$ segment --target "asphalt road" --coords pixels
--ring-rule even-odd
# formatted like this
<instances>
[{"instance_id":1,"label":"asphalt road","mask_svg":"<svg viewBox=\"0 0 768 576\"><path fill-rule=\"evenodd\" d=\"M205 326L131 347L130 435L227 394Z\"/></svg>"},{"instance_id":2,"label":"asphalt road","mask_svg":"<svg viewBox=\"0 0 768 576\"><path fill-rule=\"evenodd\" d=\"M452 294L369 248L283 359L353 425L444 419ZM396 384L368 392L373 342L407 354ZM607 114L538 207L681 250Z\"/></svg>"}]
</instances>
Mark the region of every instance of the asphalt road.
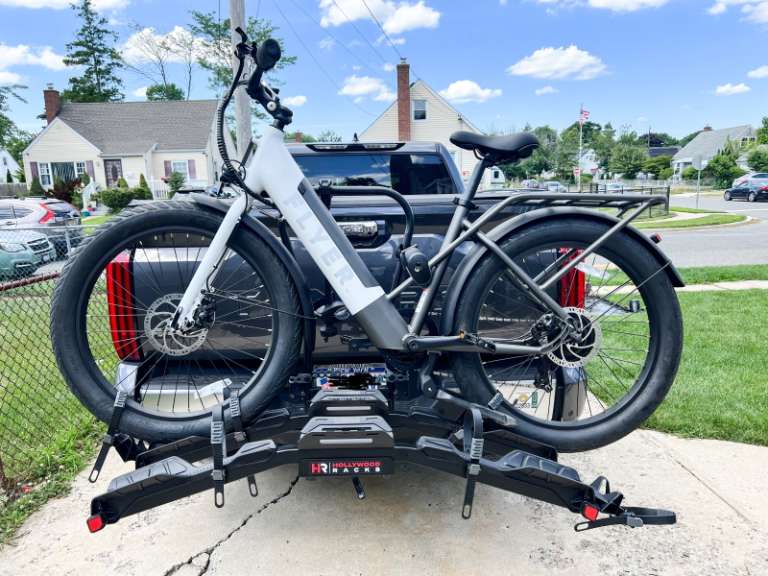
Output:
<instances>
[{"instance_id":1,"label":"asphalt road","mask_svg":"<svg viewBox=\"0 0 768 576\"><path fill-rule=\"evenodd\" d=\"M694 230L678 230L664 229L660 231L663 239L660 246L672 259L676 266L711 266L749 264L768 264L768 202L749 203L745 201L724 201L721 196L707 196L701 195L698 208L729 212L755 218L757 222L743 225ZM696 197L687 196L673 196L671 203L673 206L696 207Z\"/></svg>"}]
</instances>

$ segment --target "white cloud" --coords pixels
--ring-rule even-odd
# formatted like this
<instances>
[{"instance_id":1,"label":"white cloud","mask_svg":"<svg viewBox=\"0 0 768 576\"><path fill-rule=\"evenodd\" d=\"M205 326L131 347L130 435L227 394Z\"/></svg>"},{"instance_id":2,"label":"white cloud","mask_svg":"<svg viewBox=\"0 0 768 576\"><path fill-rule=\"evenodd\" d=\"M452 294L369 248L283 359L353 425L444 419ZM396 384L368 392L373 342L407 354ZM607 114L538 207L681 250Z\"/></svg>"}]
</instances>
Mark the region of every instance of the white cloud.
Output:
<instances>
[{"instance_id":1,"label":"white cloud","mask_svg":"<svg viewBox=\"0 0 768 576\"><path fill-rule=\"evenodd\" d=\"M178 45L185 45L189 42L199 42L186 28L177 25L166 34L158 34L153 27L147 27L133 33L126 41L120 50L125 61L131 65L139 65L152 61L147 53L164 44L171 46ZM171 50L166 53L166 61L173 63L184 63L184 58L181 53Z\"/></svg>"},{"instance_id":2,"label":"white cloud","mask_svg":"<svg viewBox=\"0 0 768 576\"><path fill-rule=\"evenodd\" d=\"M385 63L383 66L383 70L387 72L391 72L395 70L396 68L397 67L393 64L389 63Z\"/></svg>"},{"instance_id":3,"label":"white cloud","mask_svg":"<svg viewBox=\"0 0 768 576\"><path fill-rule=\"evenodd\" d=\"M380 35L375 42L376 45L389 44L395 45L395 46L399 45L403 45L406 43L406 39L402 37L396 37Z\"/></svg>"},{"instance_id":4,"label":"white cloud","mask_svg":"<svg viewBox=\"0 0 768 576\"><path fill-rule=\"evenodd\" d=\"M716 88L715 93L716 95L725 96L729 96L733 95L742 94L750 91L751 89L749 86L743 83L736 84L726 83L728 84L721 85Z\"/></svg>"},{"instance_id":5,"label":"white cloud","mask_svg":"<svg viewBox=\"0 0 768 576\"><path fill-rule=\"evenodd\" d=\"M594 8L601 9L605 9L616 12L632 12L644 9L662 7L671 0L535 0L540 4L544 4L550 6L568 8L585 5Z\"/></svg>"},{"instance_id":6,"label":"white cloud","mask_svg":"<svg viewBox=\"0 0 768 576\"><path fill-rule=\"evenodd\" d=\"M298 95L294 96L288 97L282 99L283 103L289 106L299 107L304 105L307 101L307 97L303 95Z\"/></svg>"},{"instance_id":7,"label":"white cloud","mask_svg":"<svg viewBox=\"0 0 768 576\"><path fill-rule=\"evenodd\" d=\"M717 15L725 13L731 7L740 7L740 11L744 15L746 19L758 23L768 23L768 0L717 0L708 8L707 12L712 15Z\"/></svg>"},{"instance_id":8,"label":"white cloud","mask_svg":"<svg viewBox=\"0 0 768 576\"><path fill-rule=\"evenodd\" d=\"M335 40L330 37L325 37L318 42L318 45L321 50L331 50L335 45Z\"/></svg>"},{"instance_id":9,"label":"white cloud","mask_svg":"<svg viewBox=\"0 0 768 576\"><path fill-rule=\"evenodd\" d=\"M5 71L0 69L0 85L8 85L19 84L21 81L21 76L13 72Z\"/></svg>"},{"instance_id":10,"label":"white cloud","mask_svg":"<svg viewBox=\"0 0 768 576\"><path fill-rule=\"evenodd\" d=\"M606 73L606 67L600 58L580 49L574 45L567 47L554 48L554 47L541 48L508 68L508 73L512 75L548 79L565 79L588 80Z\"/></svg>"},{"instance_id":11,"label":"white cloud","mask_svg":"<svg viewBox=\"0 0 768 576\"><path fill-rule=\"evenodd\" d=\"M557 93L558 91L557 89L552 86L548 85L541 88L535 90L535 95L539 96Z\"/></svg>"},{"instance_id":12,"label":"white cloud","mask_svg":"<svg viewBox=\"0 0 768 576\"><path fill-rule=\"evenodd\" d=\"M452 83L445 89L440 91L440 95L450 102L459 103L475 102L480 103L484 102L502 95L502 89L497 89L481 88L476 82L469 80L460 80Z\"/></svg>"},{"instance_id":13,"label":"white cloud","mask_svg":"<svg viewBox=\"0 0 768 576\"><path fill-rule=\"evenodd\" d=\"M66 67L63 62L62 56L57 54L48 46L33 48L27 45L21 44L14 46L10 46L0 42L0 71L14 66L25 65L41 66L51 70L60 70Z\"/></svg>"},{"instance_id":14,"label":"white cloud","mask_svg":"<svg viewBox=\"0 0 768 576\"><path fill-rule=\"evenodd\" d=\"M383 80L374 77L353 75L348 77L344 80L344 85L338 94L354 97L356 102L361 101L363 97L370 97L377 101L391 101L395 99L395 94L391 91Z\"/></svg>"},{"instance_id":15,"label":"white cloud","mask_svg":"<svg viewBox=\"0 0 768 576\"><path fill-rule=\"evenodd\" d=\"M141 98L146 98L146 94L147 92L148 86L142 86L132 91L132 95Z\"/></svg>"},{"instance_id":16,"label":"white cloud","mask_svg":"<svg viewBox=\"0 0 768 576\"><path fill-rule=\"evenodd\" d=\"M5 6L26 8L35 9L47 8L52 9L70 9L73 0L0 0L0 6ZM129 4L129 0L93 0L92 3L94 9L99 12L124 8Z\"/></svg>"},{"instance_id":17,"label":"white cloud","mask_svg":"<svg viewBox=\"0 0 768 576\"><path fill-rule=\"evenodd\" d=\"M433 28L438 27L441 13L426 4L426 0L396 2L392 0L366 0L366 4L359 0L320 0L319 5L321 13L321 25L325 27L330 26L340 26L354 20L371 19L370 9L382 25L387 34L400 34L410 30L425 28Z\"/></svg>"},{"instance_id":18,"label":"white cloud","mask_svg":"<svg viewBox=\"0 0 768 576\"><path fill-rule=\"evenodd\" d=\"M748 72L748 77L756 79L768 78L768 64L757 68Z\"/></svg>"}]
</instances>

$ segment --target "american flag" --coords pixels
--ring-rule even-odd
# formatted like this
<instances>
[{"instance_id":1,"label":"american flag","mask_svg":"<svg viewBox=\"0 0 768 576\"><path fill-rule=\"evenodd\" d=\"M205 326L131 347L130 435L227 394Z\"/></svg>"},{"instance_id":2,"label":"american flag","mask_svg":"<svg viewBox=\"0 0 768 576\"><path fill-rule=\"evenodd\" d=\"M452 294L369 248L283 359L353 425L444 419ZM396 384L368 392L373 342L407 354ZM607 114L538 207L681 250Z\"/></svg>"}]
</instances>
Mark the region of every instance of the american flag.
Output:
<instances>
[{"instance_id":1,"label":"american flag","mask_svg":"<svg viewBox=\"0 0 768 576\"><path fill-rule=\"evenodd\" d=\"M582 107L580 113L580 117L579 121L582 125L589 119L590 113L590 112Z\"/></svg>"}]
</instances>

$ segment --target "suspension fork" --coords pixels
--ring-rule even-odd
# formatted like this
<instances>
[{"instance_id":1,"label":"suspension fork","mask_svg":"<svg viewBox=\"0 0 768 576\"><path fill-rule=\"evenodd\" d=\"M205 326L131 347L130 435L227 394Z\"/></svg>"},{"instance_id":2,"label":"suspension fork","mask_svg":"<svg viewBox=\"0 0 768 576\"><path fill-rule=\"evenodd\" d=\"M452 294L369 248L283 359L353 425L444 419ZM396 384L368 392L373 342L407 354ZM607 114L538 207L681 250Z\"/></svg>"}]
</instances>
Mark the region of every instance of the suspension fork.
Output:
<instances>
[{"instance_id":1,"label":"suspension fork","mask_svg":"<svg viewBox=\"0 0 768 576\"><path fill-rule=\"evenodd\" d=\"M210 243L177 308L172 326L185 331L195 327L197 311L205 295L204 291L205 287L211 284L220 270L220 266L228 247L229 240L247 209L248 205L248 195L242 192L234 201L226 213L218 229Z\"/></svg>"}]
</instances>

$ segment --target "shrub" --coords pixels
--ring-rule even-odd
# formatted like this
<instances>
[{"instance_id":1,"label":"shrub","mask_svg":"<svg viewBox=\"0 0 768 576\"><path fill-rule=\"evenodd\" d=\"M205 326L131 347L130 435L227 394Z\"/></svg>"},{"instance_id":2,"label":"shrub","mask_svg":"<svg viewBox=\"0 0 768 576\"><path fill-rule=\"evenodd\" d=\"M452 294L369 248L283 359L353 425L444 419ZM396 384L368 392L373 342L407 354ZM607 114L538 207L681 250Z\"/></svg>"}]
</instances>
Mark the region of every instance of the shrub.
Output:
<instances>
[{"instance_id":1,"label":"shrub","mask_svg":"<svg viewBox=\"0 0 768 576\"><path fill-rule=\"evenodd\" d=\"M146 200L152 200L153 198L152 192L148 188L144 188L139 186L132 189L131 192L135 199Z\"/></svg>"},{"instance_id":2,"label":"shrub","mask_svg":"<svg viewBox=\"0 0 768 576\"><path fill-rule=\"evenodd\" d=\"M123 189L128 189L128 184L126 180L122 177L120 177L117 182L117 187Z\"/></svg>"},{"instance_id":3,"label":"shrub","mask_svg":"<svg viewBox=\"0 0 768 576\"><path fill-rule=\"evenodd\" d=\"M140 175L139 182L139 186L137 187L144 189L148 191L150 191L150 189L143 173L141 173Z\"/></svg>"},{"instance_id":4,"label":"shrub","mask_svg":"<svg viewBox=\"0 0 768 576\"><path fill-rule=\"evenodd\" d=\"M673 175L673 170L670 166L661 170L658 175L658 179L661 180L669 180Z\"/></svg>"},{"instance_id":5,"label":"shrub","mask_svg":"<svg viewBox=\"0 0 768 576\"><path fill-rule=\"evenodd\" d=\"M180 190L181 190L185 183L185 179L184 175L178 172L172 172L166 181L170 189L172 196Z\"/></svg>"},{"instance_id":6,"label":"shrub","mask_svg":"<svg viewBox=\"0 0 768 576\"><path fill-rule=\"evenodd\" d=\"M80 187L80 179L65 182L57 177L54 181L53 189L49 192L51 196L59 200L69 203L73 203L73 197L75 193Z\"/></svg>"},{"instance_id":7,"label":"shrub","mask_svg":"<svg viewBox=\"0 0 768 576\"><path fill-rule=\"evenodd\" d=\"M91 180L90 176L86 173L84 173L80 176L80 180L83 187L87 186L89 185Z\"/></svg>"},{"instance_id":8,"label":"shrub","mask_svg":"<svg viewBox=\"0 0 768 576\"><path fill-rule=\"evenodd\" d=\"M115 188L111 189L105 189L99 193L99 201L109 208L110 212L116 213L127 207L134 198L133 190L125 188Z\"/></svg>"},{"instance_id":9,"label":"shrub","mask_svg":"<svg viewBox=\"0 0 768 576\"><path fill-rule=\"evenodd\" d=\"M43 189L38 177L34 177L31 183L30 190L30 195L35 196L43 196L45 193L44 189Z\"/></svg>"},{"instance_id":10,"label":"shrub","mask_svg":"<svg viewBox=\"0 0 768 576\"><path fill-rule=\"evenodd\" d=\"M698 170L692 166L688 166L683 170L681 175L684 180L697 180L698 176Z\"/></svg>"},{"instance_id":11,"label":"shrub","mask_svg":"<svg viewBox=\"0 0 768 576\"><path fill-rule=\"evenodd\" d=\"M768 149L764 145L763 147L754 149L748 156L748 164L751 169L758 172L768 171Z\"/></svg>"},{"instance_id":12,"label":"shrub","mask_svg":"<svg viewBox=\"0 0 768 576\"><path fill-rule=\"evenodd\" d=\"M20 167L16 172L16 177L18 182L23 183L27 182L26 181L26 175L24 169Z\"/></svg>"},{"instance_id":13,"label":"shrub","mask_svg":"<svg viewBox=\"0 0 768 576\"><path fill-rule=\"evenodd\" d=\"M10 169L7 169L6 172L6 182L9 183L13 183L13 178Z\"/></svg>"}]
</instances>

